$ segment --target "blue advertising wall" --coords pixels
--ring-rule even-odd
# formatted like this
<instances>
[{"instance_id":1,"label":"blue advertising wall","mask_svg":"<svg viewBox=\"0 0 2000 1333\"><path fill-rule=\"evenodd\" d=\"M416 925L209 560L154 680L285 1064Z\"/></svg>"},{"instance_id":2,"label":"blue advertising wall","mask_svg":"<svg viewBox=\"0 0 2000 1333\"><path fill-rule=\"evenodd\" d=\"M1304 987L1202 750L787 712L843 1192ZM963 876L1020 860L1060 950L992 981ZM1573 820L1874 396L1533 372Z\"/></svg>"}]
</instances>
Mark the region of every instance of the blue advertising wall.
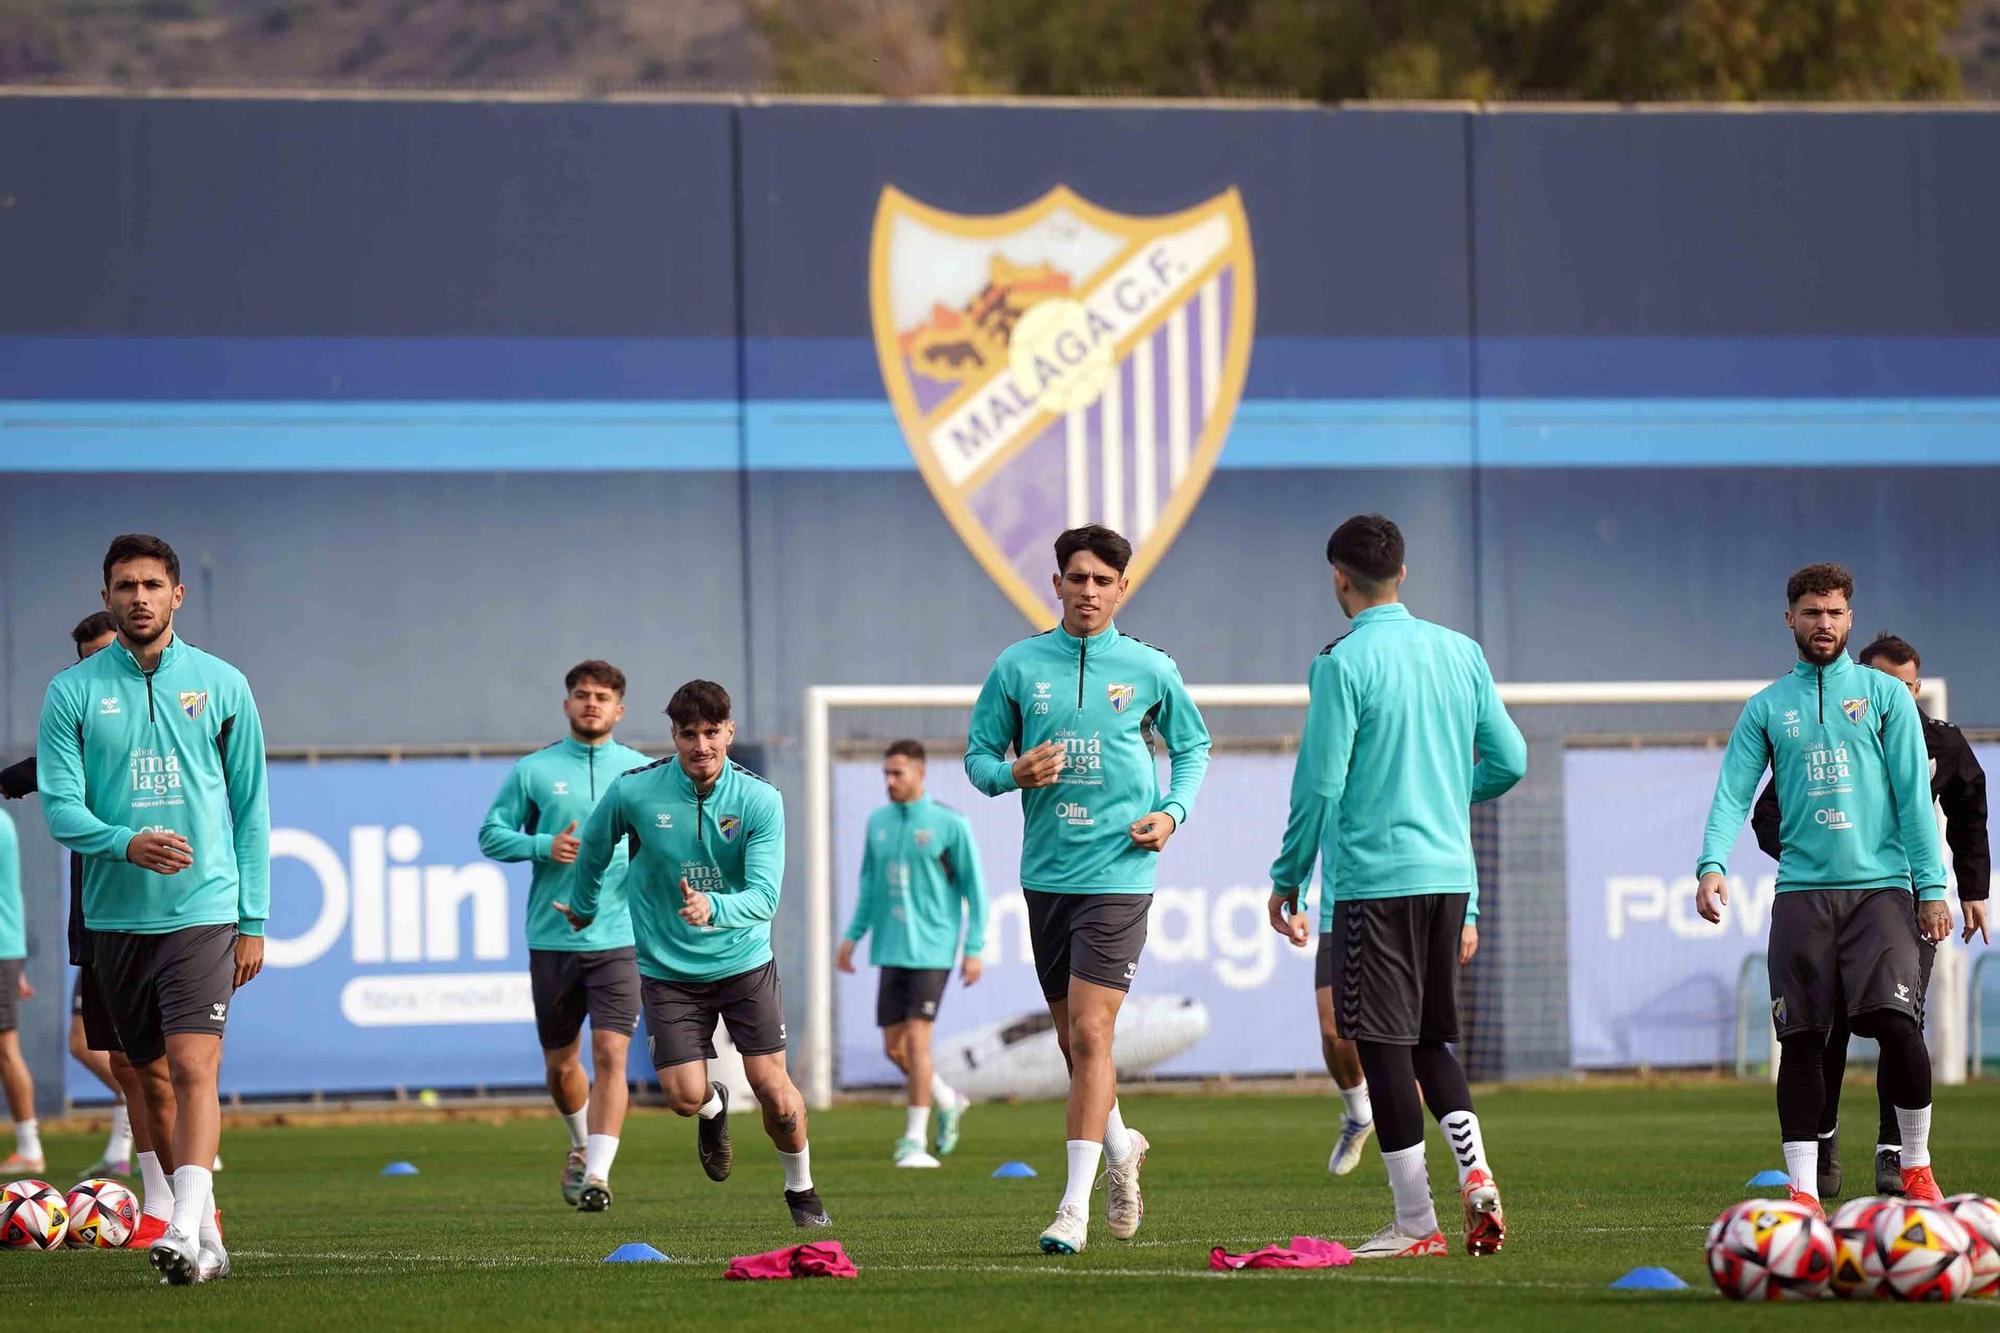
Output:
<instances>
[{"instance_id":1,"label":"blue advertising wall","mask_svg":"<svg viewBox=\"0 0 2000 1333\"><path fill-rule=\"evenodd\" d=\"M560 674L585 655L619 661L634 682L626 739L657 743L664 698L691 675L724 680L781 789L798 791L800 696L812 682L973 682L1001 645L1031 629L933 497L889 400L873 325L873 230L886 188L973 226L1063 188L1112 216L1147 219L1237 191L1254 256L1255 308L1243 386L1211 477L1120 619L1202 682L1290 681L1341 627L1320 554L1331 526L1362 509L1391 513L1409 535L1412 606L1481 639L1502 680L1773 676L1790 650L1778 620L1784 575L1809 559L1846 560L1860 577L1859 621L1909 634L1951 684L1955 718L2000 719L2000 676L1964 591L2000 581L2000 257L1989 237L2000 203L2000 113L860 105L144 99L0 96L11 204L0 217L0 753L28 747L44 682L67 661L66 628L94 605L108 535L159 530L187 559L183 633L250 675L274 746L540 742L557 733ZM804 957L795 892L778 927L781 964ZM1052 534L1068 515L1030 506L1013 520Z\"/></svg>"}]
</instances>

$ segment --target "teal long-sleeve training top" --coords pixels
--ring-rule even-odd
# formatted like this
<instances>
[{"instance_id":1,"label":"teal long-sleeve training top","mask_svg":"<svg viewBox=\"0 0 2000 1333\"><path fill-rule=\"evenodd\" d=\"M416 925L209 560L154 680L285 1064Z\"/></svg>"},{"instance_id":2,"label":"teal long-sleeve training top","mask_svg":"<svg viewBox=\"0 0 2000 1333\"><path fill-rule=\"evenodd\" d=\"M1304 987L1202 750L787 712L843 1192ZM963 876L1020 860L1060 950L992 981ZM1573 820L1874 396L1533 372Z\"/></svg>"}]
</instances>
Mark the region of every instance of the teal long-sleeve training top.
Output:
<instances>
[{"instance_id":1,"label":"teal long-sleeve training top","mask_svg":"<svg viewBox=\"0 0 2000 1333\"><path fill-rule=\"evenodd\" d=\"M983 953L988 907L984 879L968 821L961 813L925 795L907 803L892 802L876 810L868 821L856 904L844 938L857 942L871 933L870 962L877 966L948 970L958 962L962 934L964 956L977 958Z\"/></svg>"}]
</instances>

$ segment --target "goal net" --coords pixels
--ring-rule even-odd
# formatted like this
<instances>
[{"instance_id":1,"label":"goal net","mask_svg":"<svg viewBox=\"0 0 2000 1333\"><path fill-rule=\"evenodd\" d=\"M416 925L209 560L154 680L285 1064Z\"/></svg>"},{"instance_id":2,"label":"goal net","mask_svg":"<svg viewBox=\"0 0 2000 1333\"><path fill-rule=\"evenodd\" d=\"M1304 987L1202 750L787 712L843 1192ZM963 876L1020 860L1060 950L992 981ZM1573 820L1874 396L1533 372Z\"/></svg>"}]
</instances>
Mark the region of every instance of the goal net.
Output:
<instances>
[{"instance_id":1,"label":"goal net","mask_svg":"<svg viewBox=\"0 0 2000 1333\"><path fill-rule=\"evenodd\" d=\"M1742 703L1767 681L1508 683L1499 692L1529 741L1529 776L1505 798L1473 809L1473 839L1481 886L1478 951L1460 979L1461 1053L1476 1080L1515 1080L1596 1071L1675 1068L1764 1072L1769 1028L1758 988L1776 869L1745 827L1730 860L1731 903L1719 927L1694 915L1694 866L1725 740ZM1064 1076L1032 966L1018 876L1020 798L979 795L962 773L964 737L976 686L819 686L806 690L804 720L806 850L805 1021L793 1054L808 1101L822 1107L838 1092L899 1083L875 1029L875 976L862 945L856 975L838 974L832 960L855 903L863 826L885 797L879 772L884 748L896 738L919 738L929 751L928 792L971 820L991 901L983 980L969 989L954 978L941 1005L933 1048L940 1074L976 1097L1059 1095ZM1243 1079L1324 1075L1312 996L1314 947L1294 949L1267 926L1268 868L1281 839L1307 688L1300 684L1190 686L1216 741L1198 806L1163 856L1143 961L1118 1028L1121 1079ZM1967 1000L1963 959L1941 963L1929 1005L1940 1078L1963 1078ZM1943 716L1945 684L1927 681L1924 706Z\"/></svg>"}]
</instances>

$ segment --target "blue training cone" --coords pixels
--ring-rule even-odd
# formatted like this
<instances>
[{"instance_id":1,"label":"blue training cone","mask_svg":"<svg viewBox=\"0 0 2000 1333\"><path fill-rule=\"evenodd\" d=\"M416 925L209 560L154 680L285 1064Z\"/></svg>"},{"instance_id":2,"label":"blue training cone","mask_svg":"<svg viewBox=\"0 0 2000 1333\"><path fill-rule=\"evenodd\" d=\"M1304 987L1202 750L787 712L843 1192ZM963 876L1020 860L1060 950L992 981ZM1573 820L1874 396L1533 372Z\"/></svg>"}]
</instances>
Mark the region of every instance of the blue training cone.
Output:
<instances>
[{"instance_id":1,"label":"blue training cone","mask_svg":"<svg viewBox=\"0 0 2000 1333\"><path fill-rule=\"evenodd\" d=\"M1782 1170L1771 1169L1757 1173L1746 1182L1746 1186L1756 1188L1779 1186L1788 1186L1790 1182L1789 1174Z\"/></svg>"},{"instance_id":2,"label":"blue training cone","mask_svg":"<svg viewBox=\"0 0 2000 1333\"><path fill-rule=\"evenodd\" d=\"M1037 1172L1025 1162L1017 1161L1010 1161L1003 1163L993 1171L992 1178L1001 1179L1019 1179L1036 1177Z\"/></svg>"},{"instance_id":3,"label":"blue training cone","mask_svg":"<svg viewBox=\"0 0 2000 1333\"><path fill-rule=\"evenodd\" d=\"M1685 1290L1689 1284L1665 1267L1648 1266L1634 1269L1610 1284L1612 1290Z\"/></svg>"},{"instance_id":4,"label":"blue training cone","mask_svg":"<svg viewBox=\"0 0 2000 1333\"><path fill-rule=\"evenodd\" d=\"M414 1176L419 1174L419 1170L414 1164L407 1161L398 1161L390 1163L383 1168L380 1174L384 1176Z\"/></svg>"},{"instance_id":5,"label":"blue training cone","mask_svg":"<svg viewBox=\"0 0 2000 1333\"><path fill-rule=\"evenodd\" d=\"M611 1263L656 1262L665 1262L669 1257L648 1244L641 1242L623 1244L605 1257L604 1262Z\"/></svg>"}]
</instances>

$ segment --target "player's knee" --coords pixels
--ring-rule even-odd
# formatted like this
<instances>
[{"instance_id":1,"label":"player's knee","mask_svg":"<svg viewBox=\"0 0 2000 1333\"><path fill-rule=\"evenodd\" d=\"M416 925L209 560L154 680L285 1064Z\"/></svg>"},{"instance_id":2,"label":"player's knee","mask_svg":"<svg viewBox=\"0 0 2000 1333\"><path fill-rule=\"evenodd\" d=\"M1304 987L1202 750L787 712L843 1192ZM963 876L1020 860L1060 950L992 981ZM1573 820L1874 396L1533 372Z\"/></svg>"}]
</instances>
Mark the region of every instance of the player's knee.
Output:
<instances>
[{"instance_id":1,"label":"player's knee","mask_svg":"<svg viewBox=\"0 0 2000 1333\"><path fill-rule=\"evenodd\" d=\"M695 1115L706 1101L710 1089L704 1084L697 1088L670 1082L664 1089L669 1108L678 1116L687 1117Z\"/></svg>"},{"instance_id":2,"label":"player's knee","mask_svg":"<svg viewBox=\"0 0 2000 1333\"><path fill-rule=\"evenodd\" d=\"M787 1073L782 1070L760 1069L754 1072L745 1070L753 1093L760 1105L775 1111L791 1110L790 1102L797 1099L797 1093Z\"/></svg>"},{"instance_id":3,"label":"player's knee","mask_svg":"<svg viewBox=\"0 0 2000 1333\"><path fill-rule=\"evenodd\" d=\"M1912 1039L1921 1040L1921 1028L1913 1017L1898 1010L1882 1009L1854 1016L1849 1026L1854 1034L1883 1043L1906 1041Z\"/></svg>"},{"instance_id":4,"label":"player's knee","mask_svg":"<svg viewBox=\"0 0 2000 1333\"><path fill-rule=\"evenodd\" d=\"M1114 1023L1109 1018L1096 1015L1079 1015L1072 1017L1069 1048L1075 1059L1089 1061L1109 1057Z\"/></svg>"},{"instance_id":5,"label":"player's knee","mask_svg":"<svg viewBox=\"0 0 2000 1333\"><path fill-rule=\"evenodd\" d=\"M81 1063L88 1064L90 1055L87 1041L80 1022L72 1024L69 1036L69 1050L72 1057Z\"/></svg>"}]
</instances>

